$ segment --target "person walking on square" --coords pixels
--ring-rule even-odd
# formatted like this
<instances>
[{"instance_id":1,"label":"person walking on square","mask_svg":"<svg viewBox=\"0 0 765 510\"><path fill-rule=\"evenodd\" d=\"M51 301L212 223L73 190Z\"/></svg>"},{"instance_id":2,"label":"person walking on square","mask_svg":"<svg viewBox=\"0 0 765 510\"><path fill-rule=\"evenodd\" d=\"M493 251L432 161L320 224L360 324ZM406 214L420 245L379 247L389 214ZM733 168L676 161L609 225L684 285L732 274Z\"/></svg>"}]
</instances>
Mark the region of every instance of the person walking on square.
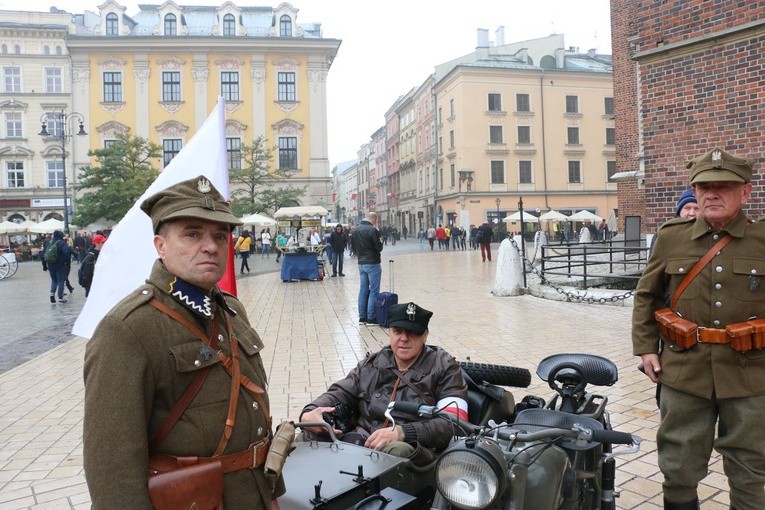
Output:
<instances>
[{"instance_id":1,"label":"person walking on square","mask_svg":"<svg viewBox=\"0 0 765 510\"><path fill-rule=\"evenodd\" d=\"M427 238L431 251L433 251L436 238L436 229L432 226L427 229Z\"/></svg>"},{"instance_id":2,"label":"person walking on square","mask_svg":"<svg viewBox=\"0 0 765 510\"><path fill-rule=\"evenodd\" d=\"M243 274L246 267L248 273L251 271L248 263L252 242L252 238L249 231L244 230L236 243L234 249L240 256L241 260L240 273Z\"/></svg>"},{"instance_id":3,"label":"person walking on square","mask_svg":"<svg viewBox=\"0 0 765 510\"><path fill-rule=\"evenodd\" d=\"M270 228L266 228L261 231L261 248L262 246L261 259L264 255L268 258L270 258L271 244L271 239Z\"/></svg>"},{"instance_id":4,"label":"person walking on square","mask_svg":"<svg viewBox=\"0 0 765 510\"><path fill-rule=\"evenodd\" d=\"M448 239L447 236L446 231L443 226L439 224L439 225L436 229L435 234L436 232L436 239L438 240L438 244L439 250L442 250L444 246L445 241Z\"/></svg>"},{"instance_id":5,"label":"person walking on square","mask_svg":"<svg viewBox=\"0 0 765 510\"><path fill-rule=\"evenodd\" d=\"M98 259L101 249L106 241L106 237L97 233L92 239L92 245L81 262L81 266L78 272L78 282L85 290L85 296L88 297L94 274L94 269Z\"/></svg>"},{"instance_id":6,"label":"person walking on square","mask_svg":"<svg viewBox=\"0 0 765 510\"><path fill-rule=\"evenodd\" d=\"M493 231L489 223L485 221L478 229L476 235L476 240L480 248L482 260L484 263L487 259L490 261L492 260L491 251L491 243L493 239Z\"/></svg>"},{"instance_id":7,"label":"person walking on square","mask_svg":"<svg viewBox=\"0 0 765 510\"><path fill-rule=\"evenodd\" d=\"M276 239L277 253L276 262L279 263L281 259L284 250L287 246L287 240L283 232L279 232Z\"/></svg>"},{"instance_id":8,"label":"person walking on square","mask_svg":"<svg viewBox=\"0 0 765 510\"><path fill-rule=\"evenodd\" d=\"M48 246L43 256L45 260L51 281L50 288L50 303L56 303L56 296L59 303L68 303L64 296L64 288L67 283L67 279L72 255L72 251L69 247L64 239L64 233L58 230L53 232L53 237ZM51 250L50 244L55 245L55 259L52 259L48 254Z\"/></svg>"},{"instance_id":9,"label":"person walking on square","mask_svg":"<svg viewBox=\"0 0 765 510\"><path fill-rule=\"evenodd\" d=\"M369 212L364 220L360 221L359 225L355 228L351 237L351 243L353 250L357 257L360 279L360 285L358 299L359 324L376 324L375 305L377 297L379 293L381 277L381 253L383 249L380 232L376 227L377 217L376 212Z\"/></svg>"},{"instance_id":10,"label":"person walking on square","mask_svg":"<svg viewBox=\"0 0 765 510\"><path fill-rule=\"evenodd\" d=\"M341 277L345 276L343 272L344 252L347 246L347 237L341 224L337 224L331 233L327 244L332 250L331 258L332 272L331 277L335 277L339 275Z\"/></svg>"},{"instance_id":11,"label":"person walking on square","mask_svg":"<svg viewBox=\"0 0 765 510\"><path fill-rule=\"evenodd\" d=\"M158 255L146 283L133 291L105 315L85 348L84 383L83 459L84 473L94 509L150 509L158 506L152 497L147 474L157 472L160 479L168 471L184 482L190 481L179 469L205 468L194 492L218 501L218 509L278 510L277 498L285 491L281 475L268 473L264 466L267 455L278 451L286 456L287 445L280 449L272 431L266 371L260 354L266 347L248 319L246 309L237 298L220 290L217 284L226 271L231 230L241 223L209 180L201 176L174 185L142 201L141 210L150 217L154 233L153 243ZM167 491L174 496L183 491L181 482Z\"/></svg>"},{"instance_id":12,"label":"person walking on square","mask_svg":"<svg viewBox=\"0 0 765 510\"><path fill-rule=\"evenodd\" d=\"M722 456L722 464L730 489L730 507L739 510L765 509L765 393L765 361L761 330L765 325L765 286L761 282L765 265L765 221L751 222L742 210L753 192L751 183L753 160L736 157L716 148L688 163L691 185L700 209L697 218L673 218L659 229L653 251L635 292L632 320L633 355L640 356L643 369L652 382L662 384L660 407L661 419L656 437L659 467L663 475L664 508L668 510L699 509L698 484L706 476L713 448Z\"/></svg>"}]
</instances>

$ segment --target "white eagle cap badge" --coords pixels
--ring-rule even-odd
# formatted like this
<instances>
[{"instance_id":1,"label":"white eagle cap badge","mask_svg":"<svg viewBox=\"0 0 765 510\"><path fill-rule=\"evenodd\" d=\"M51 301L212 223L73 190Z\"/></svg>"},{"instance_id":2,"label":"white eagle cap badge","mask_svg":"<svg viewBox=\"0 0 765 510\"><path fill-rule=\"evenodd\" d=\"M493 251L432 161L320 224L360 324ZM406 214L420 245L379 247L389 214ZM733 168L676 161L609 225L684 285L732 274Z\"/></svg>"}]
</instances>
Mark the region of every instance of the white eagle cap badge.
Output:
<instances>
[{"instance_id":1,"label":"white eagle cap badge","mask_svg":"<svg viewBox=\"0 0 765 510\"><path fill-rule=\"evenodd\" d=\"M410 321L414 322L415 321L416 313L416 305L413 303L409 303L407 306L406 313Z\"/></svg>"},{"instance_id":2,"label":"white eagle cap badge","mask_svg":"<svg viewBox=\"0 0 765 510\"><path fill-rule=\"evenodd\" d=\"M211 191L211 184L209 180L205 178L200 178L198 182L198 191L202 193L207 193Z\"/></svg>"},{"instance_id":3,"label":"white eagle cap badge","mask_svg":"<svg viewBox=\"0 0 765 510\"><path fill-rule=\"evenodd\" d=\"M717 150L715 150L714 152L713 150L711 157L712 161L720 161L722 160L722 156L721 151Z\"/></svg>"}]
</instances>

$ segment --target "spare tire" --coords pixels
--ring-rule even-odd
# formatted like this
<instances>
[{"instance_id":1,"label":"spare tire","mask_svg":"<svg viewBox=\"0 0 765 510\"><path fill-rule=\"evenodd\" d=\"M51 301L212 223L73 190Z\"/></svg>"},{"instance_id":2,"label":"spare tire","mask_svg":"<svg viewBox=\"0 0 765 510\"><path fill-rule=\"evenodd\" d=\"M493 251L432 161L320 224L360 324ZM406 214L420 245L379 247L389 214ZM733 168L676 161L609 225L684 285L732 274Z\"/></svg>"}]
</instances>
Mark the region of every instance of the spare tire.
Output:
<instances>
[{"instance_id":1,"label":"spare tire","mask_svg":"<svg viewBox=\"0 0 765 510\"><path fill-rule=\"evenodd\" d=\"M528 387L531 382L531 375L530 371L524 368L481 363L477 363L470 361L459 361L460 367L477 383L484 381L491 384L502 386L524 388Z\"/></svg>"}]
</instances>

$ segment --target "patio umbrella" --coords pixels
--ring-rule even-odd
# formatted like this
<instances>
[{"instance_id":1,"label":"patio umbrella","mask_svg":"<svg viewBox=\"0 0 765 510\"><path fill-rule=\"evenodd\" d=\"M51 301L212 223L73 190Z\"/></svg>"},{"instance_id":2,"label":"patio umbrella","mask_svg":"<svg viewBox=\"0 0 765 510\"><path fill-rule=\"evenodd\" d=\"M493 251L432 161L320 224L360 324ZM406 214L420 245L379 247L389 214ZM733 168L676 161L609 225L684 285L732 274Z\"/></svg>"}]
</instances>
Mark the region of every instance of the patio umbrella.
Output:
<instances>
[{"instance_id":1,"label":"patio umbrella","mask_svg":"<svg viewBox=\"0 0 765 510\"><path fill-rule=\"evenodd\" d=\"M254 213L243 217L239 219L246 225L254 224L268 226L273 226L277 224L274 219L264 215L256 213Z\"/></svg>"},{"instance_id":2,"label":"patio umbrella","mask_svg":"<svg viewBox=\"0 0 765 510\"><path fill-rule=\"evenodd\" d=\"M57 230L64 231L64 222L53 218L52 218L47 220L30 227L28 231L32 233L50 234Z\"/></svg>"},{"instance_id":3,"label":"patio umbrella","mask_svg":"<svg viewBox=\"0 0 765 510\"><path fill-rule=\"evenodd\" d=\"M523 215L523 219L524 223L537 223L540 219L536 216L524 211ZM504 218L503 217L503 222L518 222L521 220L520 215L520 211Z\"/></svg>"},{"instance_id":4,"label":"patio umbrella","mask_svg":"<svg viewBox=\"0 0 765 510\"><path fill-rule=\"evenodd\" d=\"M9 234L22 233L26 231L26 228L16 223L8 221L4 221L0 223L0 234Z\"/></svg>"},{"instance_id":5,"label":"patio umbrella","mask_svg":"<svg viewBox=\"0 0 765 510\"><path fill-rule=\"evenodd\" d=\"M570 221L584 221L599 222L602 218L586 210L583 210L571 215L569 218Z\"/></svg>"},{"instance_id":6,"label":"patio umbrella","mask_svg":"<svg viewBox=\"0 0 765 510\"><path fill-rule=\"evenodd\" d=\"M555 210L551 210L541 215L539 219L545 221L569 221L569 217Z\"/></svg>"}]
</instances>

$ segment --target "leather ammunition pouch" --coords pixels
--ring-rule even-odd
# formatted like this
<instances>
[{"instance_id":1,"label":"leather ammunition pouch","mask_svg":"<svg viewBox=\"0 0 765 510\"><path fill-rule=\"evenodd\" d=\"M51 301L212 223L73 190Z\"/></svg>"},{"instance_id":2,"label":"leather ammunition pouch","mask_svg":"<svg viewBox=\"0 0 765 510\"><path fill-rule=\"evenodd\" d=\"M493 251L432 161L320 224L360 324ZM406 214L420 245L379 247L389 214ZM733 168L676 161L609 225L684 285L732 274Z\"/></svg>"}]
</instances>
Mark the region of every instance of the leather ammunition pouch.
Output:
<instances>
[{"instance_id":1,"label":"leather ammunition pouch","mask_svg":"<svg viewBox=\"0 0 765 510\"><path fill-rule=\"evenodd\" d=\"M727 325L725 329L705 328L698 325L681 317L670 308L663 308L654 313L661 334L672 343L683 349L689 349L697 343L705 343L730 344L732 349L738 352L745 352L755 349L765 348L765 319L756 319Z\"/></svg>"},{"instance_id":2,"label":"leather ammunition pouch","mask_svg":"<svg viewBox=\"0 0 765 510\"><path fill-rule=\"evenodd\" d=\"M154 471L150 470L148 488L150 499L155 510L176 510L180 509L223 510L222 502L224 485L222 465L218 461L191 465L165 472Z\"/></svg>"},{"instance_id":3,"label":"leather ammunition pouch","mask_svg":"<svg viewBox=\"0 0 765 510\"><path fill-rule=\"evenodd\" d=\"M294 449L295 429L294 421L285 421L278 426L275 434L271 442L271 446L268 452L264 465L264 472L267 480L273 491L277 482L281 475L283 466L287 457Z\"/></svg>"},{"instance_id":4,"label":"leather ammunition pouch","mask_svg":"<svg viewBox=\"0 0 765 510\"><path fill-rule=\"evenodd\" d=\"M688 349L697 343L697 335L698 325L681 317L670 308L663 308L653 313L658 324L659 330L669 341L684 349Z\"/></svg>"}]
</instances>

